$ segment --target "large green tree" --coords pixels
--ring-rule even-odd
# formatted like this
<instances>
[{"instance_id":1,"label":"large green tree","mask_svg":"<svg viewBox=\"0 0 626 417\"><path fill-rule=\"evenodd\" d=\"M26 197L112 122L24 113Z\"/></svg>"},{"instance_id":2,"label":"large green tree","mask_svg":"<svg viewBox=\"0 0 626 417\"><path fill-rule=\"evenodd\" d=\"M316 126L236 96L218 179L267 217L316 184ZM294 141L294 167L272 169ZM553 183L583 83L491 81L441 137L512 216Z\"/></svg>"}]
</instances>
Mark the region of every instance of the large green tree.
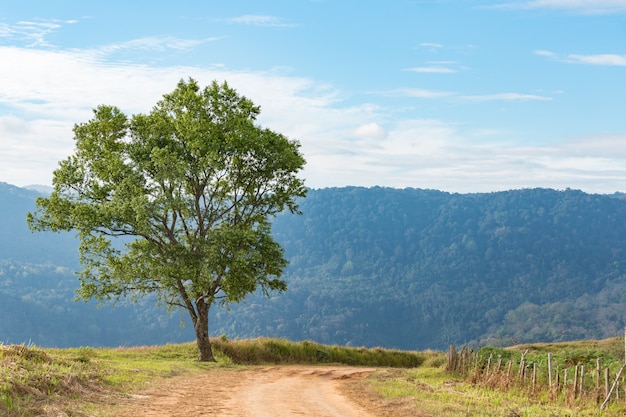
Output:
<instances>
[{"instance_id":1,"label":"large green tree","mask_svg":"<svg viewBox=\"0 0 626 417\"><path fill-rule=\"evenodd\" d=\"M305 163L298 142L256 124L261 109L226 84L214 82L203 89L192 79L180 82L172 93L164 95L149 114L136 114L129 118L115 106L96 107L92 120L74 127L75 153L61 162L53 177L54 190L48 198L38 198L36 211L27 217L30 230L78 231L81 263L79 298L106 300L124 298L136 299L148 293L157 293L158 300L169 306L185 308L193 323L201 361L213 361L208 326L209 308L216 303L227 304L243 300L246 295L259 289L266 293L287 290L281 275L287 263L282 248L271 236L271 218L281 211L298 212L297 199L306 195L304 181L296 176Z\"/></svg>"}]
</instances>

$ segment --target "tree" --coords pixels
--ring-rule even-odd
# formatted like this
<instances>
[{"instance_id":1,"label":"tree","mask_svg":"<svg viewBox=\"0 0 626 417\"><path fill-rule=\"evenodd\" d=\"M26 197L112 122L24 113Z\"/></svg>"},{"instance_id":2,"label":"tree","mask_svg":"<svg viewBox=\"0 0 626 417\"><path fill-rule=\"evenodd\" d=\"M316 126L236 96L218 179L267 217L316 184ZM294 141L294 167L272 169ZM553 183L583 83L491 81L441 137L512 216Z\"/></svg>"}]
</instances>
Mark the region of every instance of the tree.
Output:
<instances>
[{"instance_id":1,"label":"tree","mask_svg":"<svg viewBox=\"0 0 626 417\"><path fill-rule=\"evenodd\" d=\"M28 214L27 221L32 231L76 231L80 239L81 272L78 299L117 300L124 297L134 300L149 293L157 293L159 301L172 308L181 307L189 313L195 330L200 361L214 361L209 340L208 319L209 309L216 302L223 305L242 301L246 295L259 289L266 295L271 291L286 291L286 283L280 277L287 263L282 248L271 236L271 218L283 211L298 212L297 198L306 195L305 183L296 176L305 163L298 142L256 124L260 108L228 86L214 82L202 90L194 79L180 81L172 93L164 95L149 114L137 114L129 118L115 106L98 106L92 119L74 127L76 152L60 163L53 176L54 190L48 198L38 198L36 212Z\"/></svg>"}]
</instances>

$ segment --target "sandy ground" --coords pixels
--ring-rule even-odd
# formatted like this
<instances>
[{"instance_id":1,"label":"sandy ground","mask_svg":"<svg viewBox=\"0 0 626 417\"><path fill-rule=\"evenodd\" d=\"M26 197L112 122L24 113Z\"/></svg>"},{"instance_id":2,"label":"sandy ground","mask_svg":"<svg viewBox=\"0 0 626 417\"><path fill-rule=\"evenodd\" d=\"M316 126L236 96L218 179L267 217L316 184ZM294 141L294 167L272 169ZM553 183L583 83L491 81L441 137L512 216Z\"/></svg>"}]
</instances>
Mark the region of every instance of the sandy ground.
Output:
<instances>
[{"instance_id":1,"label":"sandy ground","mask_svg":"<svg viewBox=\"0 0 626 417\"><path fill-rule=\"evenodd\" d=\"M119 415L137 417L178 417L223 416L241 417L245 416L264 417L306 416L313 417L370 417L388 415L379 406L372 393L367 393L367 384L362 380L375 369L337 366L275 366L238 369L213 370L202 374L171 378L125 400L118 411Z\"/></svg>"}]
</instances>

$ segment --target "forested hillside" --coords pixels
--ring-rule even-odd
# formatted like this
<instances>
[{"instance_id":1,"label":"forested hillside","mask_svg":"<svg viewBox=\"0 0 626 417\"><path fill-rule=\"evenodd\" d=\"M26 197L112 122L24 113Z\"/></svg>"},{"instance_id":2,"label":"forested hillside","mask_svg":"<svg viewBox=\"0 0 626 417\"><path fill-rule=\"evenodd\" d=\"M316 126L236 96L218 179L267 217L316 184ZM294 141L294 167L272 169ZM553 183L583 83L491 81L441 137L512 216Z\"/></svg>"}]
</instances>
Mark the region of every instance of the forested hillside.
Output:
<instances>
[{"instance_id":1,"label":"forested hillside","mask_svg":"<svg viewBox=\"0 0 626 417\"><path fill-rule=\"evenodd\" d=\"M181 316L177 314L169 316L151 302L147 301L137 305L119 304L114 308L110 305L104 305L97 309L96 303L74 302L75 290L78 285L78 279L74 273L78 268L78 257L77 242L71 234L40 233L32 234L26 226L26 213L35 209L35 200L40 193L0 183L0 343L33 343L40 346L110 346L152 344L191 340L190 329L180 328Z\"/></svg>"},{"instance_id":2,"label":"forested hillside","mask_svg":"<svg viewBox=\"0 0 626 417\"><path fill-rule=\"evenodd\" d=\"M373 188L314 189L302 203L303 217L285 216L275 222L275 235L284 245L291 263L288 272L290 292L268 302L243 306L228 318L227 332L260 335L270 331L282 336L331 342L411 348L445 348L447 344L475 341L504 344L529 341L599 338L621 334L626 319L626 245L626 202L616 196L590 195L574 190L561 191L534 189L482 194L460 195L428 190Z\"/></svg>"},{"instance_id":3,"label":"forested hillside","mask_svg":"<svg viewBox=\"0 0 626 417\"><path fill-rule=\"evenodd\" d=\"M289 291L268 300L256 295L227 312L214 308L210 330L215 336L225 332L230 337L279 336L297 340L310 339L325 343L407 348L445 348L447 344L472 342L506 344L530 341L548 341L606 337L620 334L626 323L626 264L624 251L626 240L626 201L619 195L591 195L572 190L532 189L483 194L451 194L430 189L346 188L311 190L301 204L302 216L282 215L274 221L274 234L285 248L290 264L286 273ZM105 307L98 312L92 304L70 302L77 280L69 271L75 270L76 246L70 236L31 235L25 227L25 212L31 209L36 193L0 184L0 212L3 223L0 245L0 341L31 341L44 345L86 345L150 344L193 339L192 329L179 329L180 316L167 317L148 302L135 306Z\"/></svg>"}]
</instances>

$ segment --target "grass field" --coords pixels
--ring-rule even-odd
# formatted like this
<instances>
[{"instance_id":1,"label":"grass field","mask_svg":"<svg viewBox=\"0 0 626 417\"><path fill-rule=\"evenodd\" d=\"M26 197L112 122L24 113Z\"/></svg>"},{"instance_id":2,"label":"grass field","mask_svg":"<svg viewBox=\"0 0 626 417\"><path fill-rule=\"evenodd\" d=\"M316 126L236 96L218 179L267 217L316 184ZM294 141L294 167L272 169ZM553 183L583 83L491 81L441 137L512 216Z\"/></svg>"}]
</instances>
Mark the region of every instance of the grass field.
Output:
<instances>
[{"instance_id":1,"label":"grass field","mask_svg":"<svg viewBox=\"0 0 626 417\"><path fill-rule=\"evenodd\" d=\"M414 404L416 416L551 416L622 416L626 414L626 404L613 404L602 413L595 402L549 402L541 396L529 396L527 390L514 387L504 390L473 384L467 376L451 374L445 371L446 355L442 352L411 352L382 349L351 348L321 345L313 342L293 342L276 339L260 339L233 341L217 337L213 342L217 362L209 364L196 362L197 352L195 344L185 344L145 347L105 349L84 347L72 349L42 349L32 346L0 345L0 415L9 417L46 416L91 416L106 415L106 410L120 396L136 391L155 379L259 364L346 364L356 366L372 366L380 369L367 380L368 387L377 393L381 401L393 402L399 399ZM594 356L601 355L606 362L622 362L615 356L623 353L623 338L608 341L526 346L507 349L513 356L528 349L529 354L541 355L549 350L563 362L586 360L591 363Z\"/></svg>"}]
</instances>

